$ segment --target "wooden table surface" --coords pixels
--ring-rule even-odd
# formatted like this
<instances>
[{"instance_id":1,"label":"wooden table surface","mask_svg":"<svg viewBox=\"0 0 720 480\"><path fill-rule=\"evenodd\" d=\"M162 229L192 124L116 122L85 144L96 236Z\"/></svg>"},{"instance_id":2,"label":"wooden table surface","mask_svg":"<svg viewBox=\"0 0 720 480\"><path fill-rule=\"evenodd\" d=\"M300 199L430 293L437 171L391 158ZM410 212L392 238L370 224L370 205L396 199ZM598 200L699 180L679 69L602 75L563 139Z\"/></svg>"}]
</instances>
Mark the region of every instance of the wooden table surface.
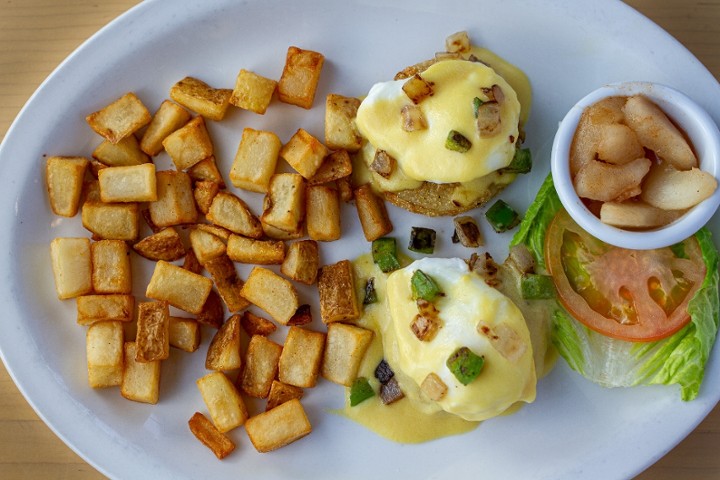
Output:
<instances>
[{"instance_id":1,"label":"wooden table surface","mask_svg":"<svg viewBox=\"0 0 720 480\"><path fill-rule=\"evenodd\" d=\"M4 136L17 113L46 76L73 50L107 23L139 2L134 0L4 0L0 4L0 140ZM65 445L37 416L17 389L4 368L0 364L0 479L94 479L103 477ZM715 76L720 79L720 0L627 0L630 4L671 33L696 55ZM687 480L720 479L720 405L683 442L637 478L645 480L682 479Z\"/></svg>"}]
</instances>

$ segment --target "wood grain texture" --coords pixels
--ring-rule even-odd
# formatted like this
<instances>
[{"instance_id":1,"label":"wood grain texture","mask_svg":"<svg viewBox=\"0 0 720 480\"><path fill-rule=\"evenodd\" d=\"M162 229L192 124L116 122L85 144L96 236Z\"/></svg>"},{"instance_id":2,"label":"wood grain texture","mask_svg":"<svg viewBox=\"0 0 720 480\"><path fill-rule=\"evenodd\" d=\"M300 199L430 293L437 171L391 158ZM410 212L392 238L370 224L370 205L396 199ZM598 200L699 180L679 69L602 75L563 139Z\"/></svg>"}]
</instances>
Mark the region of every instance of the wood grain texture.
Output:
<instances>
[{"instance_id":1,"label":"wood grain texture","mask_svg":"<svg viewBox=\"0 0 720 480\"><path fill-rule=\"evenodd\" d=\"M12 121L23 105L46 77L75 48L110 21L139 2L135 0L3 0L0 4L0 138L4 137ZM0 478L5 480L28 479L61 480L68 479L96 479L104 477L75 454L40 420L19 392L4 368L0 367ZM720 78L720 0L627 0L628 4L637 9L668 31L700 59L716 78ZM716 407L692 434L640 476L639 480L707 480L720 478L720 455L716 452L720 442L720 407Z\"/></svg>"}]
</instances>

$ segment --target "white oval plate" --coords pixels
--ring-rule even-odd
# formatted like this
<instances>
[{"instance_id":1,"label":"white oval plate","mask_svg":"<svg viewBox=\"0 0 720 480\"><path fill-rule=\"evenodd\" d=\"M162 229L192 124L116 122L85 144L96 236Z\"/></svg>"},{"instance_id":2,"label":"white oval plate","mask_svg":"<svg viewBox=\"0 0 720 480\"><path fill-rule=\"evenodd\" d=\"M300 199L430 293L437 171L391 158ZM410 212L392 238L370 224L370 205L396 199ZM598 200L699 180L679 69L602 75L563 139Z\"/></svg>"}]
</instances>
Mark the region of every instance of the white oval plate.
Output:
<instances>
[{"instance_id":1,"label":"white oval plate","mask_svg":"<svg viewBox=\"0 0 720 480\"><path fill-rule=\"evenodd\" d=\"M713 352L699 399L683 404L676 388L602 389L584 380L561 362L539 385L537 401L513 415L488 421L469 434L411 446L394 444L326 410L342 406L343 389L325 381L307 393L304 402L315 431L307 438L266 456L255 452L242 429L230 433L239 449L221 463L188 432L187 421L194 411L206 411L193 381L202 375L208 332L200 351L190 355L175 351L163 366L160 403L154 407L123 400L116 389L96 391L87 387L83 328L75 324L74 301L56 301L47 245L54 236L87 235L77 218L66 220L53 217L47 205L43 175L45 155L89 155L100 140L85 123L84 117L128 91L135 91L153 111L166 96L170 85L188 74L230 89L241 67L278 79L288 45L321 51L327 58L313 111L274 102L265 117L234 109L223 123L209 122L221 168L227 173L244 126L274 130L285 141L300 126L323 139L324 95L333 92L360 97L374 82L391 78L398 69L429 57L443 48L445 35L467 28L473 39L521 67L532 80L535 101L526 134L536 162L535 170L501 195L520 211L526 208L549 169L550 145L558 122L577 100L602 84L627 80L648 80L673 86L694 98L718 121L720 117L720 87L710 73L684 48L661 29L619 1L565 0L552 2L443 0L420 2L416 0L336 2L332 0L291 1L145 1L86 42L49 77L18 116L0 149L5 181L2 189L0 273L2 277L0 331L0 349L7 368L32 406L66 443L107 476L121 478L366 478L380 473L422 478L449 478L471 474L488 478L617 478L633 476L663 455L694 428L720 399L718 352ZM343 240L322 246L322 260L327 263L368 251L352 207L344 207ZM439 254L469 254L450 245L450 219L427 219L391 208L396 236L406 243L410 224L435 227L440 238ZM501 259L511 235L491 236L489 250ZM141 299L149 265L137 260L136 293ZM258 211L260 197L242 193ZM710 223L715 235L720 234L717 215ZM307 301L312 290L300 290Z\"/></svg>"}]
</instances>

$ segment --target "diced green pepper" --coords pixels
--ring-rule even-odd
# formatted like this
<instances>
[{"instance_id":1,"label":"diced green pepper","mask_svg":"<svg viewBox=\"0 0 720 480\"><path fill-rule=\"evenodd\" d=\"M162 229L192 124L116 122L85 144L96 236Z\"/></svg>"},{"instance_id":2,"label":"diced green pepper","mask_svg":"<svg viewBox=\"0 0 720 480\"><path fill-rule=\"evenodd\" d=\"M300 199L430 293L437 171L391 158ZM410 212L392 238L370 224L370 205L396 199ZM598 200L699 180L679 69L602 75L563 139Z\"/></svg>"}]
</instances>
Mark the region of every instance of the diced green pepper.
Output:
<instances>
[{"instance_id":1,"label":"diced green pepper","mask_svg":"<svg viewBox=\"0 0 720 480\"><path fill-rule=\"evenodd\" d=\"M523 149L517 148L515 152L514 156L511 162L508 166L503 169L503 171L511 173L517 173L522 174L530 172L532 167L532 157L530 149L528 148Z\"/></svg>"},{"instance_id":2,"label":"diced green pepper","mask_svg":"<svg viewBox=\"0 0 720 480\"><path fill-rule=\"evenodd\" d=\"M385 237L383 238L377 239L372 242L372 255L374 263L385 273L391 272L400 268L400 264L397 254L395 238Z\"/></svg>"},{"instance_id":3,"label":"diced green pepper","mask_svg":"<svg viewBox=\"0 0 720 480\"><path fill-rule=\"evenodd\" d=\"M436 235L435 230L422 227L412 227L411 231L410 240L408 248L409 250L421 253L432 254L434 250Z\"/></svg>"},{"instance_id":4,"label":"diced green pepper","mask_svg":"<svg viewBox=\"0 0 720 480\"><path fill-rule=\"evenodd\" d=\"M484 103L483 100L478 97L474 97L473 100L473 109L474 117L477 118L478 116L478 111L481 105Z\"/></svg>"},{"instance_id":5,"label":"diced green pepper","mask_svg":"<svg viewBox=\"0 0 720 480\"><path fill-rule=\"evenodd\" d=\"M515 227L520 223L521 219L518 213L510 207L507 203L500 199L499 199L485 212L486 219L497 233L501 233Z\"/></svg>"},{"instance_id":6,"label":"diced green pepper","mask_svg":"<svg viewBox=\"0 0 720 480\"><path fill-rule=\"evenodd\" d=\"M464 136L460 133L455 130L450 130L446 140L445 147L450 150L456 151L462 153L466 152L470 149L472 145L470 141Z\"/></svg>"},{"instance_id":7,"label":"diced green pepper","mask_svg":"<svg viewBox=\"0 0 720 480\"><path fill-rule=\"evenodd\" d=\"M351 387L350 394L350 402L351 408L374 396L375 393L368 381L366 377L358 377L353 383Z\"/></svg>"},{"instance_id":8,"label":"diced green pepper","mask_svg":"<svg viewBox=\"0 0 720 480\"><path fill-rule=\"evenodd\" d=\"M446 365L461 384L467 385L479 376L484 365L484 357L477 355L467 347L461 347L452 354L447 360Z\"/></svg>"},{"instance_id":9,"label":"diced green pepper","mask_svg":"<svg viewBox=\"0 0 720 480\"><path fill-rule=\"evenodd\" d=\"M374 287L374 277L370 277L366 282L365 289L365 294L363 302L364 305L372 304L377 302L377 295L376 291Z\"/></svg>"},{"instance_id":10,"label":"diced green pepper","mask_svg":"<svg viewBox=\"0 0 720 480\"><path fill-rule=\"evenodd\" d=\"M547 275L533 274L527 274L522 277L521 284L521 293L523 298L529 300L548 299L555 298L556 294L555 286L552 277Z\"/></svg>"},{"instance_id":11,"label":"diced green pepper","mask_svg":"<svg viewBox=\"0 0 720 480\"><path fill-rule=\"evenodd\" d=\"M436 297L442 293L439 287L432 277L431 277L420 270L415 270L411 279L411 287L412 295L414 300L421 298L429 302L433 301Z\"/></svg>"}]
</instances>

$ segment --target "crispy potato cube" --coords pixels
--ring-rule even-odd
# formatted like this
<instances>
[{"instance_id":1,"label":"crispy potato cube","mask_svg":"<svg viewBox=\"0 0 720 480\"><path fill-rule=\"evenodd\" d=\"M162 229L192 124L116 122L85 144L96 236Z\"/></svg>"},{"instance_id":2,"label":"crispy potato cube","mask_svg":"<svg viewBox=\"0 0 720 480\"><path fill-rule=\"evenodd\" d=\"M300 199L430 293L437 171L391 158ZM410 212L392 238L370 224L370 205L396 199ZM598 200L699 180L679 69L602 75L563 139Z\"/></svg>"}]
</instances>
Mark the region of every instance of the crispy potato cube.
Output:
<instances>
[{"instance_id":1,"label":"crispy potato cube","mask_svg":"<svg viewBox=\"0 0 720 480\"><path fill-rule=\"evenodd\" d=\"M167 227L141 240L133 245L133 250L145 258L156 261L161 260L171 262L179 259L185 256L186 252L182 239L174 227Z\"/></svg>"},{"instance_id":2,"label":"crispy potato cube","mask_svg":"<svg viewBox=\"0 0 720 480\"><path fill-rule=\"evenodd\" d=\"M223 302L219 294L215 290L211 290L205 303L200 313L195 317L199 324L206 325L218 329L223 325L224 317L224 307Z\"/></svg>"},{"instance_id":3,"label":"crispy potato cube","mask_svg":"<svg viewBox=\"0 0 720 480\"><path fill-rule=\"evenodd\" d=\"M254 335L262 335L267 336L274 332L278 328L272 321L256 315L249 311L244 311L240 319L242 327L251 338Z\"/></svg>"},{"instance_id":4,"label":"crispy potato cube","mask_svg":"<svg viewBox=\"0 0 720 480\"><path fill-rule=\"evenodd\" d=\"M79 238L59 237L52 240L50 247L51 260L57 295L59 299L73 298L91 292L93 287L92 278L92 261L90 240L86 238Z\"/></svg>"},{"instance_id":5,"label":"crispy potato cube","mask_svg":"<svg viewBox=\"0 0 720 480\"><path fill-rule=\"evenodd\" d=\"M245 299L241 292L243 285L243 281L239 278L234 264L230 258L224 254L209 260L204 265L207 271L210 273L222 299L230 312L236 312L244 309L249 306L249 301Z\"/></svg>"},{"instance_id":6,"label":"crispy potato cube","mask_svg":"<svg viewBox=\"0 0 720 480\"><path fill-rule=\"evenodd\" d=\"M402 89L413 103L417 105L425 99L433 94L433 90L432 85L422 78L419 73L416 73L403 83Z\"/></svg>"},{"instance_id":7,"label":"crispy potato cube","mask_svg":"<svg viewBox=\"0 0 720 480\"><path fill-rule=\"evenodd\" d=\"M164 100L154 115L150 123L144 133L140 142L140 149L148 155L156 156L164 149L162 141L169 135L187 123L192 117L190 113L184 108L169 100Z\"/></svg>"},{"instance_id":8,"label":"crispy potato cube","mask_svg":"<svg viewBox=\"0 0 720 480\"><path fill-rule=\"evenodd\" d=\"M197 222L198 215L193 195L191 179L187 173L169 170L156 172L157 182L157 201L149 204L150 219L159 228Z\"/></svg>"},{"instance_id":9,"label":"crispy potato cube","mask_svg":"<svg viewBox=\"0 0 720 480\"><path fill-rule=\"evenodd\" d=\"M286 256L281 266L281 273L293 280L309 285L315 283L317 276L319 261L319 255L317 242L313 240L301 240L291 244L289 248Z\"/></svg>"},{"instance_id":10,"label":"crispy potato cube","mask_svg":"<svg viewBox=\"0 0 720 480\"><path fill-rule=\"evenodd\" d=\"M321 373L323 377L335 383L346 386L351 386L356 377L361 362L373 338L373 332L364 328L337 322L328 325Z\"/></svg>"},{"instance_id":11,"label":"crispy potato cube","mask_svg":"<svg viewBox=\"0 0 720 480\"><path fill-rule=\"evenodd\" d=\"M328 147L333 150L344 149L350 152L355 152L359 150L362 142L362 138L355 124L355 118L357 114L357 110L361 103L359 99L335 94L329 94L326 98L325 123L325 142Z\"/></svg>"},{"instance_id":12,"label":"crispy potato cube","mask_svg":"<svg viewBox=\"0 0 720 480\"><path fill-rule=\"evenodd\" d=\"M265 113L271 101L277 85L277 81L260 76L253 72L241 69L237 77L235 87L230 98L230 103L240 108L252 111L259 114Z\"/></svg>"},{"instance_id":13,"label":"crispy potato cube","mask_svg":"<svg viewBox=\"0 0 720 480\"><path fill-rule=\"evenodd\" d=\"M268 397L266 405L266 411L270 410L292 399L296 399L300 400L303 396L304 392L302 388L286 384L276 380L273 380Z\"/></svg>"},{"instance_id":14,"label":"crispy potato cube","mask_svg":"<svg viewBox=\"0 0 720 480\"><path fill-rule=\"evenodd\" d=\"M316 172L322 163L324 158L331 152L321 142L301 127L282 148L279 153L280 157L287 161L292 167L306 179L311 178Z\"/></svg>"},{"instance_id":15,"label":"crispy potato cube","mask_svg":"<svg viewBox=\"0 0 720 480\"><path fill-rule=\"evenodd\" d=\"M321 313L321 317L324 323L328 324L340 321L351 321L359 318L361 312L355 291L353 270L352 263L348 260L343 260L334 264L323 266L319 271L317 278Z\"/></svg>"},{"instance_id":16,"label":"crispy potato cube","mask_svg":"<svg viewBox=\"0 0 720 480\"><path fill-rule=\"evenodd\" d=\"M311 109L325 57L320 53L291 46L287 52L285 65L280 79L277 86L279 101L299 106L306 109Z\"/></svg>"},{"instance_id":17,"label":"crispy potato cube","mask_svg":"<svg viewBox=\"0 0 720 480\"><path fill-rule=\"evenodd\" d=\"M237 234L253 238L260 238L263 234L262 227L259 220L251 211L247 204L241 199L232 193L226 192L219 192L214 198L206 216L208 220L216 225L227 229Z\"/></svg>"},{"instance_id":18,"label":"crispy potato cube","mask_svg":"<svg viewBox=\"0 0 720 480\"><path fill-rule=\"evenodd\" d=\"M112 143L116 143L122 139L130 135L151 121L151 115L147 109L137 96L130 91L104 108L91 114L86 117L86 121L94 131L102 136Z\"/></svg>"},{"instance_id":19,"label":"crispy potato cube","mask_svg":"<svg viewBox=\"0 0 720 480\"><path fill-rule=\"evenodd\" d=\"M240 293L246 299L268 313L276 322L286 325L299 306L298 296L294 286L287 280L276 274L272 271L262 267L254 267L246 281Z\"/></svg>"},{"instance_id":20,"label":"crispy potato cube","mask_svg":"<svg viewBox=\"0 0 720 480\"><path fill-rule=\"evenodd\" d=\"M196 257L202 266L208 261L218 257L226 253L227 248L225 242L219 237L214 234L202 229L195 227L190 232L189 237L191 246Z\"/></svg>"},{"instance_id":21,"label":"crispy potato cube","mask_svg":"<svg viewBox=\"0 0 720 480\"><path fill-rule=\"evenodd\" d=\"M167 302L139 302L138 307L137 332L136 339L136 361L144 363L159 360L163 360L169 358L169 311Z\"/></svg>"},{"instance_id":22,"label":"crispy potato cube","mask_svg":"<svg viewBox=\"0 0 720 480\"><path fill-rule=\"evenodd\" d=\"M261 335L255 335L250 340L246 353L243 371L238 382L241 390L248 395L257 398L267 398L271 385L277 374L278 370L278 363L283 347Z\"/></svg>"},{"instance_id":23,"label":"crispy potato cube","mask_svg":"<svg viewBox=\"0 0 720 480\"><path fill-rule=\"evenodd\" d=\"M243 361L241 353L240 332L240 321L238 315L232 315L219 329L214 336L207 351L205 366L206 369L211 370L224 371L238 369L242 367Z\"/></svg>"},{"instance_id":24,"label":"crispy potato cube","mask_svg":"<svg viewBox=\"0 0 720 480\"><path fill-rule=\"evenodd\" d=\"M77 323L81 325L90 325L97 322L112 321L129 322L133 320L134 306L135 304L133 295L117 294L113 294L101 295L91 294L77 297L76 301L77 313Z\"/></svg>"},{"instance_id":25,"label":"crispy potato cube","mask_svg":"<svg viewBox=\"0 0 720 480\"><path fill-rule=\"evenodd\" d=\"M227 244L227 253L231 260L242 263L248 263L264 265L275 264L281 264L285 257L285 245L283 241L277 240L261 240L253 239L237 235L231 235Z\"/></svg>"},{"instance_id":26,"label":"crispy potato cube","mask_svg":"<svg viewBox=\"0 0 720 480\"><path fill-rule=\"evenodd\" d=\"M278 136L272 132L255 130L251 128L245 128L229 174L232 184L236 187L255 192L267 192L271 177L275 171L282 144Z\"/></svg>"},{"instance_id":27,"label":"crispy potato cube","mask_svg":"<svg viewBox=\"0 0 720 480\"><path fill-rule=\"evenodd\" d=\"M197 439L211 450L218 459L223 459L235 449L235 444L225 435L218 430L211 421L199 412L195 412L188 423L190 430Z\"/></svg>"},{"instance_id":28,"label":"crispy potato cube","mask_svg":"<svg viewBox=\"0 0 720 480\"><path fill-rule=\"evenodd\" d=\"M248 412L245 404L240 394L232 383L223 372L212 372L195 381L207 407L213 422L219 431L224 433L243 425L246 421L248 417Z\"/></svg>"},{"instance_id":29,"label":"crispy potato cube","mask_svg":"<svg viewBox=\"0 0 720 480\"><path fill-rule=\"evenodd\" d=\"M341 213L339 197L336 189L323 185L313 185L306 188L306 226L308 234L311 239L319 241L333 241L339 239L341 235Z\"/></svg>"},{"instance_id":30,"label":"crispy potato cube","mask_svg":"<svg viewBox=\"0 0 720 480\"><path fill-rule=\"evenodd\" d=\"M94 234L94 238L133 241L137 238L139 231L139 209L137 203L116 203L110 204L90 202L86 202L82 208L81 214L83 226L88 230Z\"/></svg>"},{"instance_id":31,"label":"crispy potato cube","mask_svg":"<svg viewBox=\"0 0 720 480\"><path fill-rule=\"evenodd\" d=\"M213 155L214 148L202 116L197 116L186 124L169 135L163 140L162 144L178 170L184 170Z\"/></svg>"},{"instance_id":32,"label":"crispy potato cube","mask_svg":"<svg viewBox=\"0 0 720 480\"><path fill-rule=\"evenodd\" d=\"M301 222L296 229L292 231L288 231L282 230L278 228L267 224L263 222L261 217L261 224L264 234L268 237L272 239L279 240L292 240L301 238L305 236L305 232L304 223Z\"/></svg>"},{"instance_id":33,"label":"crispy potato cube","mask_svg":"<svg viewBox=\"0 0 720 480\"><path fill-rule=\"evenodd\" d=\"M197 181L194 186L193 193L198 210L205 215L209 212L212 202L217 194L221 189L220 185L212 181Z\"/></svg>"},{"instance_id":34,"label":"crispy potato cube","mask_svg":"<svg viewBox=\"0 0 720 480\"><path fill-rule=\"evenodd\" d=\"M219 121L223 119L227 110L232 90L214 88L201 80L191 77L185 77L170 88L170 97L179 104L211 120Z\"/></svg>"},{"instance_id":35,"label":"crispy potato cube","mask_svg":"<svg viewBox=\"0 0 720 480\"><path fill-rule=\"evenodd\" d=\"M156 263L154 271L146 290L146 296L159 301L166 301L172 306L193 314L200 313L212 287L212 280L161 260Z\"/></svg>"},{"instance_id":36,"label":"crispy potato cube","mask_svg":"<svg viewBox=\"0 0 720 480\"><path fill-rule=\"evenodd\" d=\"M203 269L202 265L201 265L196 256L192 248L189 248L186 253L185 258L183 262L182 268L197 274L201 274Z\"/></svg>"},{"instance_id":37,"label":"crispy potato cube","mask_svg":"<svg viewBox=\"0 0 720 480\"><path fill-rule=\"evenodd\" d=\"M218 237L227 242L227 241L232 234L232 232L222 227L212 224L203 223L199 223L194 226L194 228L213 234Z\"/></svg>"},{"instance_id":38,"label":"crispy potato cube","mask_svg":"<svg viewBox=\"0 0 720 480\"><path fill-rule=\"evenodd\" d=\"M122 383L123 363L124 328L121 322L109 321L95 323L88 328L86 335L86 351L88 371L88 380L91 388L103 388L113 386L118 386Z\"/></svg>"},{"instance_id":39,"label":"crispy potato cube","mask_svg":"<svg viewBox=\"0 0 720 480\"><path fill-rule=\"evenodd\" d=\"M129 253L126 242L118 240L102 240L91 244L92 268L92 277L93 291L98 294L113 293L130 294L132 289L132 282L131 267Z\"/></svg>"},{"instance_id":40,"label":"crispy potato cube","mask_svg":"<svg viewBox=\"0 0 720 480\"><path fill-rule=\"evenodd\" d=\"M104 166L114 167L117 166L131 166L144 164L149 162L150 158L141 149L138 141L135 135L130 135L115 143L105 140L92 152L92 157Z\"/></svg>"},{"instance_id":41,"label":"crispy potato cube","mask_svg":"<svg viewBox=\"0 0 720 480\"><path fill-rule=\"evenodd\" d=\"M308 185L317 185L332 182L348 176L352 174L352 162L348 153L346 150L336 150L325 158L320 166L313 176L308 181Z\"/></svg>"},{"instance_id":42,"label":"crispy potato cube","mask_svg":"<svg viewBox=\"0 0 720 480\"><path fill-rule=\"evenodd\" d=\"M54 214L69 217L75 216L78 212L83 186L85 173L89 163L89 159L82 157L63 157L53 156L48 158L46 165L46 183L51 207Z\"/></svg>"},{"instance_id":43,"label":"crispy potato cube","mask_svg":"<svg viewBox=\"0 0 720 480\"><path fill-rule=\"evenodd\" d=\"M307 435L312 431L312 427L300 402L296 397L279 405L272 409L249 418L245 425L246 432L257 451L263 453L277 449L295 441Z\"/></svg>"},{"instance_id":44,"label":"crispy potato cube","mask_svg":"<svg viewBox=\"0 0 720 480\"><path fill-rule=\"evenodd\" d=\"M194 319L171 316L169 318L168 334L170 346L188 352L193 352L198 349L201 341L201 331L199 323Z\"/></svg>"},{"instance_id":45,"label":"crispy potato cube","mask_svg":"<svg viewBox=\"0 0 720 480\"><path fill-rule=\"evenodd\" d=\"M143 403L156 404L159 399L159 389L161 369L161 361L157 361L141 363L136 361L136 346L135 342L125 342L124 347L124 364L121 387L121 395L127 399Z\"/></svg>"},{"instance_id":46,"label":"crispy potato cube","mask_svg":"<svg viewBox=\"0 0 720 480\"><path fill-rule=\"evenodd\" d=\"M309 304L304 304L299 306L294 315L290 319L287 324L287 326L299 326L306 325L312 322L312 313L311 308Z\"/></svg>"},{"instance_id":47,"label":"crispy potato cube","mask_svg":"<svg viewBox=\"0 0 720 480\"><path fill-rule=\"evenodd\" d=\"M187 171L193 181L197 182L202 181L211 181L217 183L223 190L226 186L221 174L217 166L216 158L213 155L202 160L191 167Z\"/></svg>"},{"instance_id":48,"label":"crispy potato cube","mask_svg":"<svg viewBox=\"0 0 720 480\"><path fill-rule=\"evenodd\" d=\"M325 346L325 334L293 325L288 331L279 362L278 378L281 382L299 387L310 388L316 385Z\"/></svg>"},{"instance_id":49,"label":"crispy potato cube","mask_svg":"<svg viewBox=\"0 0 720 480\"><path fill-rule=\"evenodd\" d=\"M370 242L388 234L393 230L393 226L388 216L387 210L384 201L373 192L369 184L365 184L352 191L356 201L357 211L366 240Z\"/></svg>"},{"instance_id":50,"label":"crispy potato cube","mask_svg":"<svg viewBox=\"0 0 720 480\"><path fill-rule=\"evenodd\" d=\"M261 218L263 223L287 232L296 232L305 216L305 180L301 175L292 173L280 173L272 176L268 192L264 202L264 210Z\"/></svg>"},{"instance_id":51,"label":"crispy potato cube","mask_svg":"<svg viewBox=\"0 0 720 480\"><path fill-rule=\"evenodd\" d=\"M447 392L448 388L447 386L438 375L432 372L426 376L421 385L421 391L429 398L434 401L440 401L444 397Z\"/></svg>"},{"instance_id":52,"label":"crispy potato cube","mask_svg":"<svg viewBox=\"0 0 720 480\"><path fill-rule=\"evenodd\" d=\"M103 169L98 172L98 179L100 190L100 197L102 202L110 203L117 202L151 202L157 200L157 196L155 166L152 162L139 165L131 166L108 167Z\"/></svg>"},{"instance_id":53,"label":"crispy potato cube","mask_svg":"<svg viewBox=\"0 0 720 480\"><path fill-rule=\"evenodd\" d=\"M466 31L461 31L453 34L447 37L445 43L446 47L446 51L452 53L466 53L470 51L471 46L469 37Z\"/></svg>"}]
</instances>

